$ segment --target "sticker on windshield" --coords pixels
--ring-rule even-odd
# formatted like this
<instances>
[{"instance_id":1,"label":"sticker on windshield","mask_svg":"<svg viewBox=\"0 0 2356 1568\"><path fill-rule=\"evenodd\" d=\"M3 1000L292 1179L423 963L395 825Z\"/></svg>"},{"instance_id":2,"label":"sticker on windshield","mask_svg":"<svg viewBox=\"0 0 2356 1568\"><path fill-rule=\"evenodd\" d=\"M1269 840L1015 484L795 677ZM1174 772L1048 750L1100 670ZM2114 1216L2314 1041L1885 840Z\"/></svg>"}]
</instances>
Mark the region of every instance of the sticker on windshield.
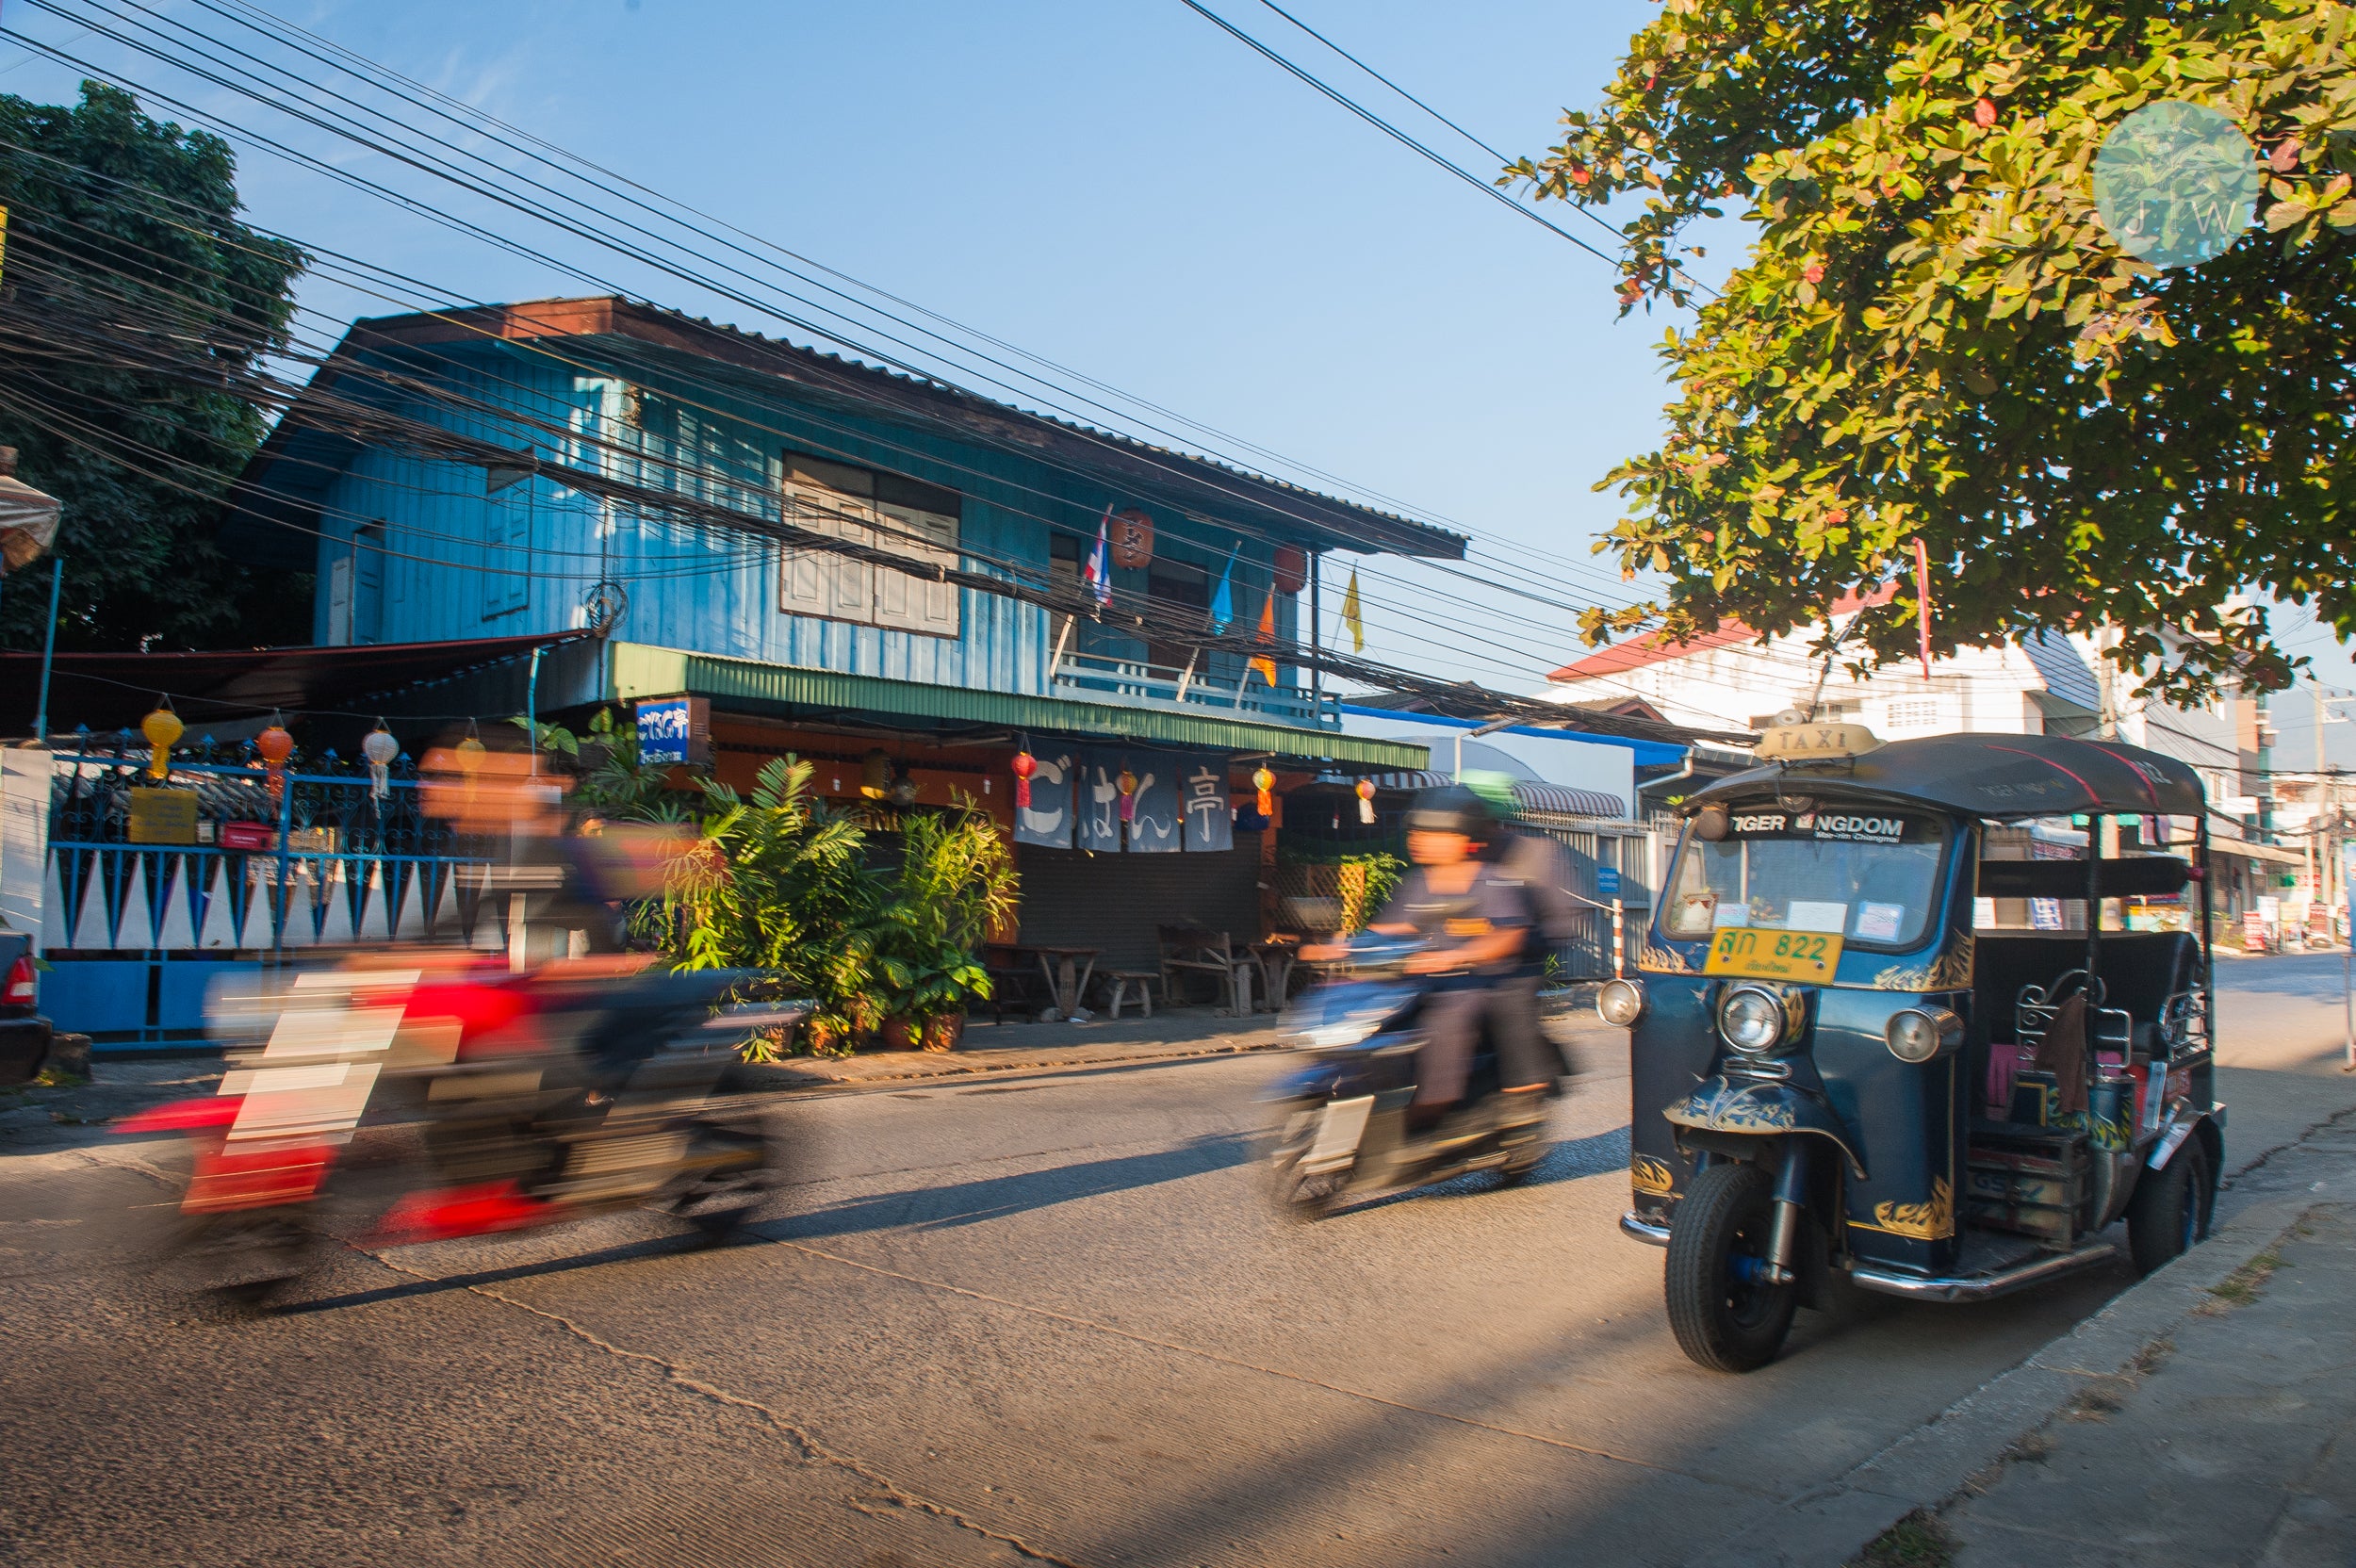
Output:
<instances>
[{"instance_id":1,"label":"sticker on windshield","mask_svg":"<svg viewBox=\"0 0 2356 1568\"><path fill-rule=\"evenodd\" d=\"M1749 911L1746 906L1719 904L1711 911L1711 929L1745 927L1750 923Z\"/></svg>"},{"instance_id":2,"label":"sticker on windshield","mask_svg":"<svg viewBox=\"0 0 2356 1568\"><path fill-rule=\"evenodd\" d=\"M1859 906L1854 935L1857 939L1887 942L1898 940L1906 925L1908 911L1906 906L1899 904L1866 902Z\"/></svg>"},{"instance_id":3,"label":"sticker on windshield","mask_svg":"<svg viewBox=\"0 0 2356 1568\"><path fill-rule=\"evenodd\" d=\"M1843 930L1847 923L1848 905L1841 902L1794 900L1790 902L1785 924L1791 930L1838 933Z\"/></svg>"}]
</instances>

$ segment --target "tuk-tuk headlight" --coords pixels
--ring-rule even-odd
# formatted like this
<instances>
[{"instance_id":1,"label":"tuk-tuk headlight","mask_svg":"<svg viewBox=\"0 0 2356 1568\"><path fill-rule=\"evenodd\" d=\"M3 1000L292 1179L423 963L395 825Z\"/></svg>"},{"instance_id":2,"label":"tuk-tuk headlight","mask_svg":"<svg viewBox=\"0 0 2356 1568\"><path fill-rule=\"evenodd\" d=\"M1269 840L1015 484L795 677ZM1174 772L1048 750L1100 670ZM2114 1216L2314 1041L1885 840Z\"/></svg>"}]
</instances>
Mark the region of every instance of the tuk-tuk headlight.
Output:
<instances>
[{"instance_id":1,"label":"tuk-tuk headlight","mask_svg":"<svg viewBox=\"0 0 2356 1568\"><path fill-rule=\"evenodd\" d=\"M1892 1054L1903 1061L1915 1065L1932 1059L1945 1048L1960 1040L1965 1027L1959 1016L1945 1008L1904 1009L1893 1015L1886 1026L1886 1042Z\"/></svg>"},{"instance_id":2,"label":"tuk-tuk headlight","mask_svg":"<svg viewBox=\"0 0 2356 1568\"><path fill-rule=\"evenodd\" d=\"M1749 1055L1768 1053L1797 1030L1796 1004L1786 996L1758 986L1742 986L1730 990L1719 1004L1717 1017L1721 1034L1732 1049Z\"/></svg>"},{"instance_id":3,"label":"tuk-tuk headlight","mask_svg":"<svg viewBox=\"0 0 2356 1568\"><path fill-rule=\"evenodd\" d=\"M1646 1000L1644 990L1639 983L1623 978L1610 981L1598 990L1595 1005L1599 1016L1607 1024L1616 1027L1630 1027L1643 1016Z\"/></svg>"}]
</instances>

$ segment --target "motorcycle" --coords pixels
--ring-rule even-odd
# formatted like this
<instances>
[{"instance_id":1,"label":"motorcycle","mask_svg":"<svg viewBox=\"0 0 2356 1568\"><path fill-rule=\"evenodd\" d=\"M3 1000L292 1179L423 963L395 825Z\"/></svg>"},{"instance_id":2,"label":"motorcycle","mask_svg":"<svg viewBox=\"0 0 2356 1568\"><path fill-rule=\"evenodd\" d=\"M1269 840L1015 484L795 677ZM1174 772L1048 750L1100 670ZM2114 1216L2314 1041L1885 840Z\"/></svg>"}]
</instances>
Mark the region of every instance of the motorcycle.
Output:
<instances>
[{"instance_id":1,"label":"motorcycle","mask_svg":"<svg viewBox=\"0 0 2356 1568\"><path fill-rule=\"evenodd\" d=\"M1429 1186L1478 1170L1494 1170L1502 1185L1522 1182L1544 1155L1543 1119L1504 1113L1496 1051L1485 1031L1473 1060L1464 1108L1433 1129L1410 1129L1423 1036L1418 1016L1432 981L1406 972L1406 960L1424 946L1421 940L1367 934L1350 939L1349 965L1336 977L1308 991L1289 1008L1279 1028L1300 1039L1299 1057L1265 1096L1279 1121L1267 1156L1278 1205L1299 1218L1322 1218L1346 1202Z\"/></svg>"},{"instance_id":2,"label":"motorcycle","mask_svg":"<svg viewBox=\"0 0 2356 1568\"><path fill-rule=\"evenodd\" d=\"M341 1231L365 1247L391 1247L530 1229L633 1206L650 1206L685 1220L705 1242L726 1242L755 1217L780 1180L781 1153L739 1068L739 1049L755 1035L801 1021L805 1007L727 1004L750 976L737 972L618 974L559 965L523 976L466 962L440 969L352 965L296 976L281 989L230 1001L226 1010L264 1040L257 1052L234 1054L215 1096L163 1104L116 1124L121 1135L182 1135L188 1160L168 1268L184 1287L237 1305L261 1306L317 1267ZM381 1135L354 1143L365 1120Z\"/></svg>"}]
</instances>

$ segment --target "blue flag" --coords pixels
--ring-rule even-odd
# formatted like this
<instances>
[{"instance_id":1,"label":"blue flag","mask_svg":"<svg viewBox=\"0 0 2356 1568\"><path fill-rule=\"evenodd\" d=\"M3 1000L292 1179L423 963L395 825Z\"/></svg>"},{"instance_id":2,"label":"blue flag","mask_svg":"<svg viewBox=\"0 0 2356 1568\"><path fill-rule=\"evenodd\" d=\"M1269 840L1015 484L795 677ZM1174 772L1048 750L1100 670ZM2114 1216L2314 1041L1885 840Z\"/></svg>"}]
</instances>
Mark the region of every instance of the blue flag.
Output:
<instances>
[{"instance_id":1,"label":"blue flag","mask_svg":"<svg viewBox=\"0 0 2356 1568\"><path fill-rule=\"evenodd\" d=\"M1223 566L1220 580L1213 596L1210 607L1210 623L1213 635L1222 635L1234 619L1234 611L1231 575L1236 553L1231 552L1230 561ZM1235 550L1239 553L1240 546L1239 541Z\"/></svg>"}]
</instances>

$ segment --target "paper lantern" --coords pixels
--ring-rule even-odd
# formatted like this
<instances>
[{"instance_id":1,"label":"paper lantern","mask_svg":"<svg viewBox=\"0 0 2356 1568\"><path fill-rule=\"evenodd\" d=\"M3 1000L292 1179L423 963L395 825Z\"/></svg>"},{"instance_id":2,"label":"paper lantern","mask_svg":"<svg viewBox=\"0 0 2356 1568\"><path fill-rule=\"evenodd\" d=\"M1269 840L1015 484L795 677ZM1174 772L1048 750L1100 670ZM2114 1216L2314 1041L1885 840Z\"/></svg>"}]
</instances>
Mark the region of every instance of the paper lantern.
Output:
<instances>
[{"instance_id":1,"label":"paper lantern","mask_svg":"<svg viewBox=\"0 0 2356 1568\"><path fill-rule=\"evenodd\" d=\"M1361 778L1354 787L1358 799L1359 819L1362 825L1371 825L1376 822L1373 802L1377 788L1371 778Z\"/></svg>"},{"instance_id":2,"label":"paper lantern","mask_svg":"<svg viewBox=\"0 0 2356 1568\"><path fill-rule=\"evenodd\" d=\"M1272 791L1276 776L1265 765L1256 769L1252 776L1252 782L1256 792L1256 808L1263 818L1272 818L1274 814L1274 804Z\"/></svg>"},{"instance_id":3,"label":"paper lantern","mask_svg":"<svg viewBox=\"0 0 2356 1568\"><path fill-rule=\"evenodd\" d=\"M283 794L285 765L294 750L294 740L282 724L274 723L261 732L254 740L255 751L265 764L267 789L273 801Z\"/></svg>"},{"instance_id":4,"label":"paper lantern","mask_svg":"<svg viewBox=\"0 0 2356 1568\"><path fill-rule=\"evenodd\" d=\"M1109 539L1113 562L1117 566L1129 569L1143 568L1152 563L1154 547L1154 529L1151 516L1140 510L1131 509L1116 514L1110 521Z\"/></svg>"},{"instance_id":5,"label":"paper lantern","mask_svg":"<svg viewBox=\"0 0 2356 1568\"><path fill-rule=\"evenodd\" d=\"M1301 547L1294 545L1282 545L1275 549L1273 560L1274 587L1278 593L1288 595L1298 594L1305 586L1307 579L1307 563L1305 554Z\"/></svg>"},{"instance_id":6,"label":"paper lantern","mask_svg":"<svg viewBox=\"0 0 2356 1568\"><path fill-rule=\"evenodd\" d=\"M487 756L487 749L478 738L470 734L454 747L454 760L461 771L471 777L481 770Z\"/></svg>"},{"instance_id":7,"label":"paper lantern","mask_svg":"<svg viewBox=\"0 0 2356 1568\"><path fill-rule=\"evenodd\" d=\"M1010 765L1016 780L1014 804L1018 809L1027 809L1031 804L1031 780L1037 770L1037 760L1025 748L1015 755Z\"/></svg>"},{"instance_id":8,"label":"paper lantern","mask_svg":"<svg viewBox=\"0 0 2356 1568\"><path fill-rule=\"evenodd\" d=\"M1119 795L1119 818L1124 825L1134 822L1137 791L1138 787L1138 779L1124 762L1117 781Z\"/></svg>"},{"instance_id":9,"label":"paper lantern","mask_svg":"<svg viewBox=\"0 0 2356 1568\"><path fill-rule=\"evenodd\" d=\"M145 716L141 722L141 732L151 744L151 759L147 772L156 780L168 778L170 748L184 733L184 725L166 703Z\"/></svg>"},{"instance_id":10,"label":"paper lantern","mask_svg":"<svg viewBox=\"0 0 2356 1568\"><path fill-rule=\"evenodd\" d=\"M400 743L379 719L378 727L363 740L362 750L369 770L371 797L380 802L389 795L389 765L400 754Z\"/></svg>"}]
</instances>

